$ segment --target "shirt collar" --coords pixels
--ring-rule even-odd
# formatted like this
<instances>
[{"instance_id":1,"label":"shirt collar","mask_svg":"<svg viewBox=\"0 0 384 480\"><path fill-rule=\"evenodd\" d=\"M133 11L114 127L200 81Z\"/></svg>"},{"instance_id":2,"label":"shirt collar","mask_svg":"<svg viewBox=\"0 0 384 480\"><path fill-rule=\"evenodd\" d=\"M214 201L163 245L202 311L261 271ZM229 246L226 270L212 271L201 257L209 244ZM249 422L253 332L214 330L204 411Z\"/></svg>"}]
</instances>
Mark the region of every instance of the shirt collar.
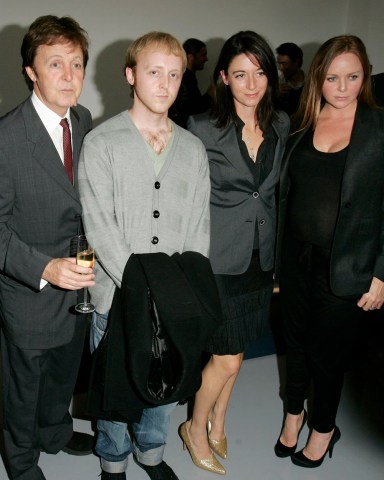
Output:
<instances>
[{"instance_id":1,"label":"shirt collar","mask_svg":"<svg viewBox=\"0 0 384 480\"><path fill-rule=\"evenodd\" d=\"M33 92L31 98L32 103L36 111L44 125L46 129L50 135L58 126L63 117L68 119L69 125L71 125L70 118L70 109L68 108L65 116L61 117L54 112L44 104L36 94L37 93Z\"/></svg>"},{"instance_id":2,"label":"shirt collar","mask_svg":"<svg viewBox=\"0 0 384 480\"><path fill-rule=\"evenodd\" d=\"M235 114L234 123L236 127L238 133L242 134L242 130L245 124L237 114ZM269 128L264 132L263 133L263 137L264 139L272 133L273 133L274 129L273 128Z\"/></svg>"},{"instance_id":3,"label":"shirt collar","mask_svg":"<svg viewBox=\"0 0 384 480\"><path fill-rule=\"evenodd\" d=\"M242 127L243 128L245 124L244 123L239 116L235 113L234 120L235 125L238 131L242 131Z\"/></svg>"}]
</instances>

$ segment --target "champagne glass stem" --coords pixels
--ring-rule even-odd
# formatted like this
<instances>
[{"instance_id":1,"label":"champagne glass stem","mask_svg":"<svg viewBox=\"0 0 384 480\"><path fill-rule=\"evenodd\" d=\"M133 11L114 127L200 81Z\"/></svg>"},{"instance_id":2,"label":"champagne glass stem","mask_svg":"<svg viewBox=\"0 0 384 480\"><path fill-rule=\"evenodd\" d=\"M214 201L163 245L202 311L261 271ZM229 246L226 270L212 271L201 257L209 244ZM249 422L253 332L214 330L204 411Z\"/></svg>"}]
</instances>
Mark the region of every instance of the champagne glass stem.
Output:
<instances>
[{"instance_id":1,"label":"champagne glass stem","mask_svg":"<svg viewBox=\"0 0 384 480\"><path fill-rule=\"evenodd\" d=\"M87 307L88 304L87 299L87 287L84 287L83 295L84 297L84 307Z\"/></svg>"}]
</instances>

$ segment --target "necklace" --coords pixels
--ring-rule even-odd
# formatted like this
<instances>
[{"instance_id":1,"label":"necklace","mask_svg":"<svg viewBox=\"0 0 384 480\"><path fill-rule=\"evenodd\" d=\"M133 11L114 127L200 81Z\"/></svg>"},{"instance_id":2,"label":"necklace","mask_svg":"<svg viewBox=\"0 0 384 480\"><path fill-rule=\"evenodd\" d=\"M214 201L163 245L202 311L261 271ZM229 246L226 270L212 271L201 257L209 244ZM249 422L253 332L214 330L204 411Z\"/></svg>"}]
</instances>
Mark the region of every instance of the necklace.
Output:
<instances>
[{"instance_id":1,"label":"necklace","mask_svg":"<svg viewBox=\"0 0 384 480\"><path fill-rule=\"evenodd\" d=\"M257 157L257 151L255 147L252 147L251 140L251 138L249 137L243 136L243 140L246 145L248 152L249 157L255 162Z\"/></svg>"},{"instance_id":2,"label":"necklace","mask_svg":"<svg viewBox=\"0 0 384 480\"><path fill-rule=\"evenodd\" d=\"M246 127L244 125L242 133L242 139L246 145L249 157L254 161L252 162L256 162L259 144L257 136L258 124L256 124L255 131L253 132L247 131Z\"/></svg>"}]
</instances>

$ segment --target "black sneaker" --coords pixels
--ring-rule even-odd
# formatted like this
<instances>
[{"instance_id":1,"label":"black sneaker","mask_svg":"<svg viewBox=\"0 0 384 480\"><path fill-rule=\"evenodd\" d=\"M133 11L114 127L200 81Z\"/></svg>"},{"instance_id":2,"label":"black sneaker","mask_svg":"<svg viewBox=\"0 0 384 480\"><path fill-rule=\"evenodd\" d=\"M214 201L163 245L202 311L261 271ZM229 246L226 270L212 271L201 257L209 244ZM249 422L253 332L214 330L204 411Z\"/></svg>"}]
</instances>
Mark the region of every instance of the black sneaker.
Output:
<instances>
[{"instance_id":1,"label":"black sneaker","mask_svg":"<svg viewBox=\"0 0 384 480\"><path fill-rule=\"evenodd\" d=\"M143 469L147 473L151 480L179 480L173 470L163 461L159 464L155 466L148 466L141 463L133 456L135 463Z\"/></svg>"},{"instance_id":2,"label":"black sneaker","mask_svg":"<svg viewBox=\"0 0 384 480\"><path fill-rule=\"evenodd\" d=\"M93 453L94 436L88 434L80 432L73 432L72 436L68 443L62 448L62 451L68 454L78 456L89 455Z\"/></svg>"},{"instance_id":3,"label":"black sneaker","mask_svg":"<svg viewBox=\"0 0 384 480\"><path fill-rule=\"evenodd\" d=\"M126 474L125 472L117 473L109 473L102 470L101 476L101 480L126 480Z\"/></svg>"}]
</instances>

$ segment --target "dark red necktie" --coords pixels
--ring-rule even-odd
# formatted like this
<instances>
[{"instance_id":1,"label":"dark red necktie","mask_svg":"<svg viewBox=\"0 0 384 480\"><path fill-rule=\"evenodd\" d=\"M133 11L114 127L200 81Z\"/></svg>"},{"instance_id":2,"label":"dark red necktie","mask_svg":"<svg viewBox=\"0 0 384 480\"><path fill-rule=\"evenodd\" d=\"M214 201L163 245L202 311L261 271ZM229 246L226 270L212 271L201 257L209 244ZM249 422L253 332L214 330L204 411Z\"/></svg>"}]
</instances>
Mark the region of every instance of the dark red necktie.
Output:
<instances>
[{"instance_id":1,"label":"dark red necktie","mask_svg":"<svg viewBox=\"0 0 384 480\"><path fill-rule=\"evenodd\" d=\"M73 159L72 155L71 134L67 120L66 118L61 120L60 124L63 129L63 140L64 162L64 167L71 182L73 185Z\"/></svg>"}]
</instances>

